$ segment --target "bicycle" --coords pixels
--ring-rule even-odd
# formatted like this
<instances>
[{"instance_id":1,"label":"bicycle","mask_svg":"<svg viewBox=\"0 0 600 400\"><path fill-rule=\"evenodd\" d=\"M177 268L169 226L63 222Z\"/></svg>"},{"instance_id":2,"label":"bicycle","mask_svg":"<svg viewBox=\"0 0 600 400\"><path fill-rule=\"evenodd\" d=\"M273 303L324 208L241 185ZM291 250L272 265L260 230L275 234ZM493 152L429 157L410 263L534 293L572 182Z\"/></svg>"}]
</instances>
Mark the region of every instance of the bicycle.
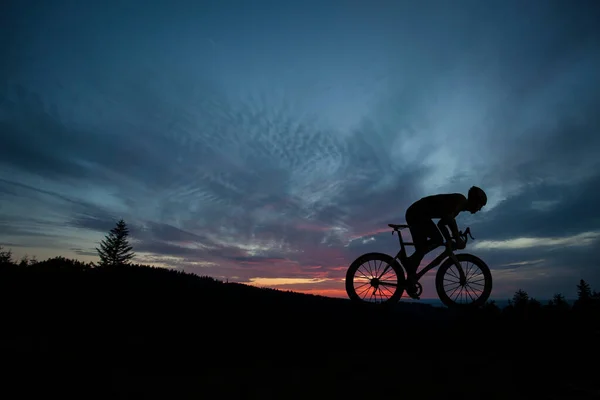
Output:
<instances>
[{"instance_id":1,"label":"bicycle","mask_svg":"<svg viewBox=\"0 0 600 400\"><path fill-rule=\"evenodd\" d=\"M412 292L407 294L415 299L422 294L423 289L419 281L427 272L441 264L436 274L435 283L437 294L444 305L457 308L478 307L484 304L490 296L492 288L492 278L490 269L483 260L471 254L466 253L454 254L455 247L454 243L444 242L445 250L426 266L416 273L416 278ZM400 249L396 256L392 257L387 254L374 252L361 255L347 269L345 285L347 294L352 301L359 302L373 302L385 304L393 304L398 302L407 288L407 280L405 276L405 268L407 257L405 246L414 246L414 243L404 242L400 231L409 227L409 225L388 224L399 237ZM359 288L367 294L373 289L369 300L365 300L357 291L355 284L356 280L360 284ZM468 237L474 240L469 227L463 232L458 232L467 244ZM466 270L461 266L462 262L474 264L472 268L467 266ZM427 252L437 248L439 244L430 244ZM384 301L384 291L391 295ZM449 287L450 294L444 289L447 282ZM360 270L366 262L368 268ZM356 279L356 273L363 274ZM469 278L477 278L470 283ZM462 303L462 299L471 301ZM382 263L386 266L381 271ZM373 268L370 262L375 262ZM395 274L395 278L390 274L388 272Z\"/></svg>"}]
</instances>

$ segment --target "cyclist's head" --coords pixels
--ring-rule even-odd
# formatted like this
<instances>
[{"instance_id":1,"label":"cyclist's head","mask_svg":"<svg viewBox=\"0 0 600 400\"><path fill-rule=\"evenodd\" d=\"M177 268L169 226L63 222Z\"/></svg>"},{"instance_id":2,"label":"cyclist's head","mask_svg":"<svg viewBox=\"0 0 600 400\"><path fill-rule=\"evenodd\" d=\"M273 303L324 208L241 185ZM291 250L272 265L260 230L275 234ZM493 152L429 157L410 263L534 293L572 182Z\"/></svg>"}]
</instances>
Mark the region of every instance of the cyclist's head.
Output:
<instances>
[{"instance_id":1,"label":"cyclist's head","mask_svg":"<svg viewBox=\"0 0 600 400\"><path fill-rule=\"evenodd\" d=\"M481 208L487 204L487 196L485 192L480 188L476 186L472 186L468 192L468 208L471 213L478 212Z\"/></svg>"}]
</instances>

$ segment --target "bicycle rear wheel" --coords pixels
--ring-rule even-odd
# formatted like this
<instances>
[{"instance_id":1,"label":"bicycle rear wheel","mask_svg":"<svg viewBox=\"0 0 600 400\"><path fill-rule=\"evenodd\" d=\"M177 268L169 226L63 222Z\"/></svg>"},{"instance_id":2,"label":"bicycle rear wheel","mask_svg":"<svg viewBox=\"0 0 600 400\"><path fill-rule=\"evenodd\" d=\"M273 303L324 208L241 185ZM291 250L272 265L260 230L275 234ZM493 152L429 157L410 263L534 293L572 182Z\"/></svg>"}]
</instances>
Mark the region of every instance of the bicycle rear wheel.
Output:
<instances>
[{"instance_id":1,"label":"bicycle rear wheel","mask_svg":"<svg viewBox=\"0 0 600 400\"><path fill-rule=\"evenodd\" d=\"M451 259L446 259L439 269L436 275L436 289L439 297L443 304L449 307L461 308L482 306L486 302L490 295L492 290L492 280L491 271L484 261L473 255L469 254L456 254L465 275L466 280L463 285L460 281L457 267Z\"/></svg>"},{"instance_id":2,"label":"bicycle rear wheel","mask_svg":"<svg viewBox=\"0 0 600 400\"><path fill-rule=\"evenodd\" d=\"M357 302L388 304L397 303L401 297L404 291L405 276L402 268L394 258L384 253L367 253L357 258L350 266L347 271L345 285L347 293L350 299Z\"/></svg>"}]
</instances>

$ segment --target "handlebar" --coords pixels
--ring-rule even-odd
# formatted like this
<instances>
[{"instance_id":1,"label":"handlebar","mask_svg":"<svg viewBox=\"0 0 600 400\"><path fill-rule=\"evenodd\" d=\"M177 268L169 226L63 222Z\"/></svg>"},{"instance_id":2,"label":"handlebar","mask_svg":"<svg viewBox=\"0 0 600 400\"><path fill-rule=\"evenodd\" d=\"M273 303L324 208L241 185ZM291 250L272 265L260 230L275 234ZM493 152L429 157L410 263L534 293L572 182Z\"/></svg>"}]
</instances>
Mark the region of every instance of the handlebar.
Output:
<instances>
[{"instance_id":1,"label":"handlebar","mask_svg":"<svg viewBox=\"0 0 600 400\"><path fill-rule=\"evenodd\" d=\"M466 246L469 236L472 240L476 239L471 235L470 227L467 227L465 231L464 232L460 231L459 230L459 235L464 241ZM445 245L448 246L450 246L454 248L455 248L454 243L455 242L449 242Z\"/></svg>"},{"instance_id":2,"label":"handlebar","mask_svg":"<svg viewBox=\"0 0 600 400\"><path fill-rule=\"evenodd\" d=\"M467 242L467 235L473 240L474 240L473 236L471 234L470 227L467 227L467 228L464 233L461 231L459 231L459 235L464 238L465 242Z\"/></svg>"}]
</instances>

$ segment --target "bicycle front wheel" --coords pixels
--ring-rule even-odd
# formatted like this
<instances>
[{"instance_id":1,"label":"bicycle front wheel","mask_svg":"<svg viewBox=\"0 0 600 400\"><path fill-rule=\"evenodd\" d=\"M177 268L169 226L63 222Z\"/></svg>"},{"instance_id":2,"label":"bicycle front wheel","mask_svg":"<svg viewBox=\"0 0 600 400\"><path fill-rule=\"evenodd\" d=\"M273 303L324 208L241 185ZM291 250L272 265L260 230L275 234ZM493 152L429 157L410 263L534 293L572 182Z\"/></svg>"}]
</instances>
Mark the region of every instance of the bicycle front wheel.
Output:
<instances>
[{"instance_id":1,"label":"bicycle front wheel","mask_svg":"<svg viewBox=\"0 0 600 400\"><path fill-rule=\"evenodd\" d=\"M361 302L385 304L390 304L397 303L403 294L405 278L402 268L394 258L384 253L367 253L357 258L350 266L347 271L345 284L347 293L350 299L357 302Z\"/></svg>"},{"instance_id":2,"label":"bicycle front wheel","mask_svg":"<svg viewBox=\"0 0 600 400\"><path fill-rule=\"evenodd\" d=\"M457 267L451 259L446 259L439 269L436 275L436 289L439 297L443 304L449 307L478 307L484 304L490 296L492 289L492 276L489 268L483 260L471 254L457 254L456 256L465 275L465 282L461 282L459 273Z\"/></svg>"}]
</instances>

